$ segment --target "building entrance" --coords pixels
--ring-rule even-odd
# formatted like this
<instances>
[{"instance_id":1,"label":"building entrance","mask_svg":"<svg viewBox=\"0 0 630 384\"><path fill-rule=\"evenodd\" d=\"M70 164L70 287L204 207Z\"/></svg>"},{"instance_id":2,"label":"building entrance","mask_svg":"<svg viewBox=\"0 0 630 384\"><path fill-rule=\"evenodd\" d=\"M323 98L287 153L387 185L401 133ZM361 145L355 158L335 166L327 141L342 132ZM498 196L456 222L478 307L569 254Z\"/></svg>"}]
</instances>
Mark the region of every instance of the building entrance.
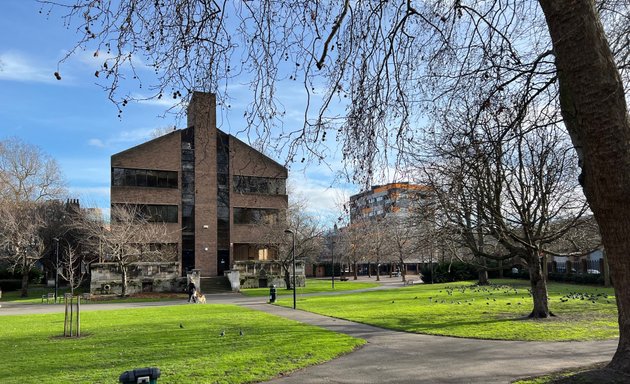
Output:
<instances>
[{"instance_id":1,"label":"building entrance","mask_svg":"<svg viewBox=\"0 0 630 384\"><path fill-rule=\"evenodd\" d=\"M222 277L225 271L230 269L229 264L229 250L219 250L218 252L217 263L217 274Z\"/></svg>"}]
</instances>

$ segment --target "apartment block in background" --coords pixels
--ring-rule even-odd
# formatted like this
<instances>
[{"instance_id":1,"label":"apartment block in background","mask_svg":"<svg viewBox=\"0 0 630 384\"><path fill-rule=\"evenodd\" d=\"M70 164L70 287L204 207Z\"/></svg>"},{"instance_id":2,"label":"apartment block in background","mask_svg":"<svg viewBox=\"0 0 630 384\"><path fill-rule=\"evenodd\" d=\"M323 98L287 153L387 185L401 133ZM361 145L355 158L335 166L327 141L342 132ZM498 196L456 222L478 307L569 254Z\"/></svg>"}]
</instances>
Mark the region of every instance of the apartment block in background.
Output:
<instances>
[{"instance_id":1,"label":"apartment block in background","mask_svg":"<svg viewBox=\"0 0 630 384\"><path fill-rule=\"evenodd\" d=\"M349 202L351 223L385 216L389 214L400 215L405 215L414 209L421 209L426 205L426 201L430 198L430 189L425 186L403 182L374 186L369 190L351 196Z\"/></svg>"},{"instance_id":2,"label":"apartment block in background","mask_svg":"<svg viewBox=\"0 0 630 384\"><path fill-rule=\"evenodd\" d=\"M231 135L216 128L216 100L214 94L194 92L188 108L187 128L175 131L111 156L111 204L136 204L149 220L166 223L170 236L164 239L155 239L156 243L176 247L182 275L193 269L199 270L203 276L222 276L224 271L229 270L235 261L274 259L275 251L264 244L271 226L285 221L288 202L286 191L287 168Z\"/></svg>"}]
</instances>

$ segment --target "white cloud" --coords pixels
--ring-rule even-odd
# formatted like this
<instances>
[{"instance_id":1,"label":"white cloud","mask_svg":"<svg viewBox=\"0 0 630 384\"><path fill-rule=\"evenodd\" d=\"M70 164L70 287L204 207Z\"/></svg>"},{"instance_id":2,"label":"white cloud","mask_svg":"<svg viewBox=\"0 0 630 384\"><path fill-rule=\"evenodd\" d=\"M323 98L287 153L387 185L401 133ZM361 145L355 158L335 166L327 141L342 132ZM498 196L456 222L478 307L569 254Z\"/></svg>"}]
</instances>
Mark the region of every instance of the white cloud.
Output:
<instances>
[{"instance_id":1,"label":"white cloud","mask_svg":"<svg viewBox=\"0 0 630 384\"><path fill-rule=\"evenodd\" d=\"M177 106L181 103L181 99L174 99L171 97L166 96L166 95L159 99L155 98L149 98L148 96L139 94L135 94L131 97L139 104L150 106L154 106L159 107L165 109L169 109Z\"/></svg>"},{"instance_id":2,"label":"white cloud","mask_svg":"<svg viewBox=\"0 0 630 384\"><path fill-rule=\"evenodd\" d=\"M154 128L142 128L118 132L116 135L105 139L93 138L88 140L88 145L101 148L104 148L117 150L123 147L128 148L132 146L140 144L152 138L152 133L156 130L155 126Z\"/></svg>"},{"instance_id":3,"label":"white cloud","mask_svg":"<svg viewBox=\"0 0 630 384\"><path fill-rule=\"evenodd\" d=\"M24 82L47 83L53 83L57 81L51 72L49 67L43 66L37 61L21 53L12 51L0 53L0 80Z\"/></svg>"},{"instance_id":4,"label":"white cloud","mask_svg":"<svg viewBox=\"0 0 630 384\"><path fill-rule=\"evenodd\" d=\"M290 193L297 199L305 199L307 203L307 210L316 215L323 225L331 226L343 212L343 206L347 201L350 195L356 193L350 185L346 187L342 186L330 185L330 176L327 180L324 177L316 179L311 176L304 174L297 174L291 173L289 180L289 185Z\"/></svg>"},{"instance_id":5,"label":"white cloud","mask_svg":"<svg viewBox=\"0 0 630 384\"><path fill-rule=\"evenodd\" d=\"M103 140L97 139L91 139L88 141L88 145L97 147L102 148L106 147L105 146L105 144L101 141Z\"/></svg>"}]
</instances>

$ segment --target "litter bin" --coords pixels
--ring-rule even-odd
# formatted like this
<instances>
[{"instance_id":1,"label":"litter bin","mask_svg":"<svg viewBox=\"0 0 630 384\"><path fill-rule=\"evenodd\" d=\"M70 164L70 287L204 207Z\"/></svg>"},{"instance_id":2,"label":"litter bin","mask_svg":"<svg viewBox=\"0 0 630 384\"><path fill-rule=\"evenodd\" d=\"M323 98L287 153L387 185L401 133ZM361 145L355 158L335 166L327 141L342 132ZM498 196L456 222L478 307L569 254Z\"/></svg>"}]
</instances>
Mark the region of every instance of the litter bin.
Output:
<instances>
[{"instance_id":1,"label":"litter bin","mask_svg":"<svg viewBox=\"0 0 630 384\"><path fill-rule=\"evenodd\" d=\"M276 292L276 287L275 285L271 285L270 290L269 302L271 303L275 303L276 299L277 291Z\"/></svg>"},{"instance_id":2,"label":"litter bin","mask_svg":"<svg viewBox=\"0 0 630 384\"><path fill-rule=\"evenodd\" d=\"M125 384L136 384L141 383L156 384L158 379L161 374L159 368L152 367L150 368L143 368L135 369L131 371L127 371L120 375L119 382Z\"/></svg>"}]
</instances>

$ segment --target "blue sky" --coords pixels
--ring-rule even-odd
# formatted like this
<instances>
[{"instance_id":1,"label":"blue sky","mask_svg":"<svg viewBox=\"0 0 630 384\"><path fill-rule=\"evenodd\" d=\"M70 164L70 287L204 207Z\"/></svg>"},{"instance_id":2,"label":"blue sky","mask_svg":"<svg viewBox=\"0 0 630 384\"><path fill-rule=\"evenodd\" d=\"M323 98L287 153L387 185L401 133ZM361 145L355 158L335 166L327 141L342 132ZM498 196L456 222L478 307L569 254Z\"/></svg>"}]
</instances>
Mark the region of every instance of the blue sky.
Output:
<instances>
[{"instance_id":1,"label":"blue sky","mask_svg":"<svg viewBox=\"0 0 630 384\"><path fill-rule=\"evenodd\" d=\"M17 137L28 143L36 145L59 162L68 183L71 198L80 198L84 206L109 207L110 170L110 156L149 139L151 132L158 128L171 127L183 128L185 123L176 121L173 116L161 117L168 106L164 103L137 103L126 106L122 119L117 118L117 108L107 99L107 95L95 82L94 74L97 64L91 60L88 53L75 56L61 67L62 82L53 77L60 60L76 39L73 29L65 29L59 12L48 16L39 13L40 5L34 0L3 0L0 16L0 138ZM322 222L332 222L339 214L339 203L358 191L358 187L346 184L332 186L335 172L327 167L311 164L304 170L291 170L289 183L293 190L307 199L312 210L320 213ZM218 119L223 130L233 134L242 129L244 122L238 118L243 113L235 110ZM289 113L285 124L301 124L302 110L298 103L286 106ZM335 169L341 169L333 148L328 159ZM282 163L285 159L275 159Z\"/></svg>"}]
</instances>

